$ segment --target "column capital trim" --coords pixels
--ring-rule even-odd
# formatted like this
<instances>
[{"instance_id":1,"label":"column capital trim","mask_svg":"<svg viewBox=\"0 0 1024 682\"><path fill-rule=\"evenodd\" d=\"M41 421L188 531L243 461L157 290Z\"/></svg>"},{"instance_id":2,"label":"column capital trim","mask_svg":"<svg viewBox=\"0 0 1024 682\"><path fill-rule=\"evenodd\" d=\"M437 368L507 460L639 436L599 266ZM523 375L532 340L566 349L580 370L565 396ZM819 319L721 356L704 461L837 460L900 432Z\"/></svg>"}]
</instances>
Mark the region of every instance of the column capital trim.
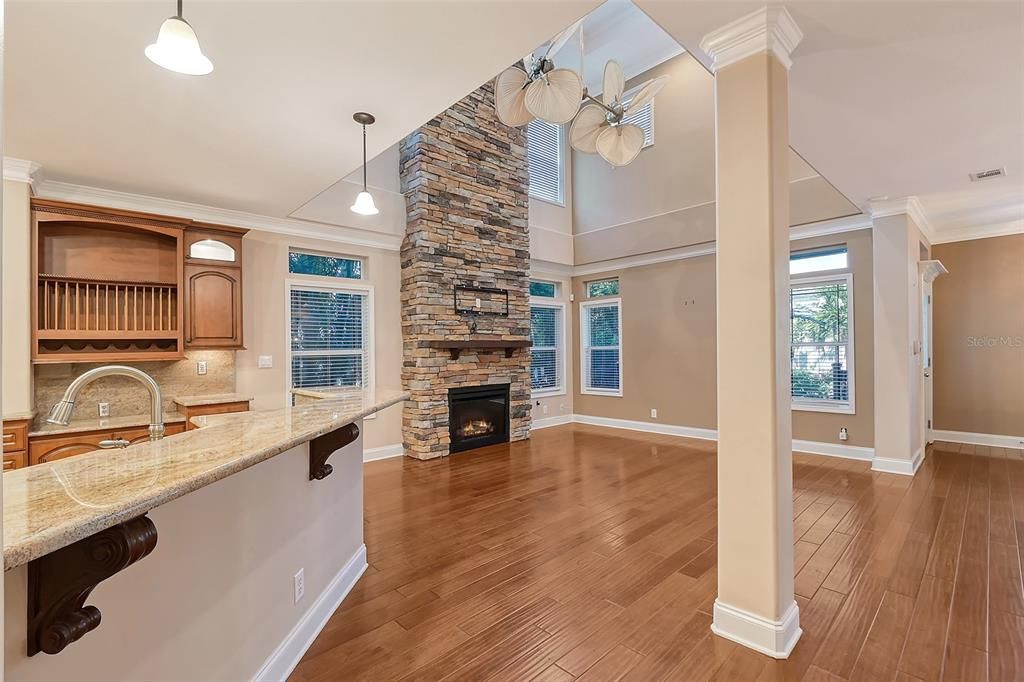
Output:
<instances>
[{"instance_id":1,"label":"column capital trim","mask_svg":"<svg viewBox=\"0 0 1024 682\"><path fill-rule=\"evenodd\" d=\"M3 159L3 180L20 182L32 185L36 180L35 175L41 170L41 165L33 161L4 156Z\"/></svg>"},{"instance_id":2,"label":"column capital trim","mask_svg":"<svg viewBox=\"0 0 1024 682\"><path fill-rule=\"evenodd\" d=\"M933 227L922 204L917 196L909 196L896 199L869 202L868 210L873 220L880 218L904 214L910 217L930 244L936 243L936 235Z\"/></svg>"},{"instance_id":3,"label":"column capital trim","mask_svg":"<svg viewBox=\"0 0 1024 682\"><path fill-rule=\"evenodd\" d=\"M716 72L722 68L754 55L764 53L773 54L788 70L792 64L791 54L803 38L803 34L786 8L782 6L774 5L761 8L707 34L701 41L699 47L713 59L712 69Z\"/></svg>"}]
</instances>

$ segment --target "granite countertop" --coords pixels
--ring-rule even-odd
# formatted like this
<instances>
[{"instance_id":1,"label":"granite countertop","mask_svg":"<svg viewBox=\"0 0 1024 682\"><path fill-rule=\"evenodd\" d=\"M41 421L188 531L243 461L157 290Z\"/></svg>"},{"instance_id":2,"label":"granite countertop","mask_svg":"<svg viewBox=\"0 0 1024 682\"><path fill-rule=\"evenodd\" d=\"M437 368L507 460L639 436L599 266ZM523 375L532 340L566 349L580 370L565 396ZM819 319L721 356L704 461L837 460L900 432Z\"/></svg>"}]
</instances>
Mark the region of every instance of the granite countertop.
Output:
<instances>
[{"instance_id":1,"label":"granite countertop","mask_svg":"<svg viewBox=\"0 0 1024 682\"><path fill-rule=\"evenodd\" d=\"M72 419L68 425L51 424L43 421L29 432L29 437L58 435L110 429L119 429L149 426L149 414L135 414L101 418ZM164 424L185 422L185 418L182 414L174 412L164 412Z\"/></svg>"},{"instance_id":2,"label":"granite countertop","mask_svg":"<svg viewBox=\"0 0 1024 682\"><path fill-rule=\"evenodd\" d=\"M208 426L156 441L139 443L123 449L99 451L7 472L3 475L4 537L4 564L7 571L117 524L136 517L166 503L408 398L408 392L379 390L372 396L359 394L293 407L210 416L207 420Z\"/></svg>"},{"instance_id":3,"label":"granite countertop","mask_svg":"<svg viewBox=\"0 0 1024 682\"><path fill-rule=\"evenodd\" d=\"M182 407L190 407L212 405L239 402L248 402L254 400L251 395L235 393L228 393L224 394L203 395L191 396L178 396L173 398L173 402Z\"/></svg>"}]
</instances>

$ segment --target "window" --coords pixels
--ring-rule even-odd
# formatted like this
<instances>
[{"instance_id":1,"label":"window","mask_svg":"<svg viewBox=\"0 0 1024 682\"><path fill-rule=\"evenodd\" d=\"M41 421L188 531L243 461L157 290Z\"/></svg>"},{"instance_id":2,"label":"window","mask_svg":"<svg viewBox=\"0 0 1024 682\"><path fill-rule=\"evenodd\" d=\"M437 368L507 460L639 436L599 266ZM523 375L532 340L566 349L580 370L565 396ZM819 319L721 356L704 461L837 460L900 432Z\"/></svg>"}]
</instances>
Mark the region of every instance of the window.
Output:
<instances>
[{"instance_id":1,"label":"window","mask_svg":"<svg viewBox=\"0 0 1024 682\"><path fill-rule=\"evenodd\" d=\"M617 299L599 300L580 304L581 326L581 391L586 394L622 396L621 332L621 301Z\"/></svg>"},{"instance_id":2,"label":"window","mask_svg":"<svg viewBox=\"0 0 1024 682\"><path fill-rule=\"evenodd\" d=\"M346 388L372 390L371 329L371 290L367 288L356 288L328 286L317 287L288 283L290 341L289 352L291 388Z\"/></svg>"},{"instance_id":3,"label":"window","mask_svg":"<svg viewBox=\"0 0 1024 682\"><path fill-rule=\"evenodd\" d=\"M593 298L607 296L616 296L620 294L619 285L619 280L616 278L607 279L588 282L586 284L587 298Z\"/></svg>"},{"instance_id":4,"label":"window","mask_svg":"<svg viewBox=\"0 0 1024 682\"><path fill-rule=\"evenodd\" d=\"M852 274L842 274L837 276L816 276L794 279L791 285L791 363L793 408L803 410L854 413L854 390L852 296Z\"/></svg>"},{"instance_id":5,"label":"window","mask_svg":"<svg viewBox=\"0 0 1024 682\"><path fill-rule=\"evenodd\" d=\"M643 148L653 145L654 141L654 99L638 109L629 112L623 117L622 122L639 126L644 131L645 139ZM636 92L630 92L624 99L624 102L627 106Z\"/></svg>"},{"instance_id":6,"label":"window","mask_svg":"<svg viewBox=\"0 0 1024 682\"><path fill-rule=\"evenodd\" d=\"M527 153L530 197L564 205L563 155L562 126L554 124L535 118L527 127Z\"/></svg>"},{"instance_id":7,"label":"window","mask_svg":"<svg viewBox=\"0 0 1024 682\"><path fill-rule=\"evenodd\" d=\"M848 268L848 252L846 246L832 248L797 252L791 254L790 261L790 275L796 275L822 271L841 270Z\"/></svg>"},{"instance_id":8,"label":"window","mask_svg":"<svg viewBox=\"0 0 1024 682\"><path fill-rule=\"evenodd\" d=\"M289 273L353 279L362 279L362 261L358 259L335 256L323 255L293 250L289 252Z\"/></svg>"},{"instance_id":9,"label":"window","mask_svg":"<svg viewBox=\"0 0 1024 682\"><path fill-rule=\"evenodd\" d=\"M553 282L535 281L530 281L530 287L529 289L531 297L538 297L555 298L557 295L557 283Z\"/></svg>"},{"instance_id":10,"label":"window","mask_svg":"<svg viewBox=\"0 0 1024 682\"><path fill-rule=\"evenodd\" d=\"M531 350L531 386L534 395L551 395L564 393L564 372L563 368L564 358L564 307L562 303L534 301L531 305L531 339L533 343Z\"/></svg>"}]
</instances>

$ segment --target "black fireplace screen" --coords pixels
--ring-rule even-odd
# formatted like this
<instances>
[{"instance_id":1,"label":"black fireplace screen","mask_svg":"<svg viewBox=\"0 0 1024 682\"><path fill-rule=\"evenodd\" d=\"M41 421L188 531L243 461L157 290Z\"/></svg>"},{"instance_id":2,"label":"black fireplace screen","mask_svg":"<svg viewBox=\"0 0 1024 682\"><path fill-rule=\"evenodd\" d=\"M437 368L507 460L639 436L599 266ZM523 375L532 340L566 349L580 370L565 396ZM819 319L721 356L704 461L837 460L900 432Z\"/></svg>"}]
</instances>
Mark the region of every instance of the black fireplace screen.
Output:
<instances>
[{"instance_id":1,"label":"black fireplace screen","mask_svg":"<svg viewBox=\"0 0 1024 682\"><path fill-rule=\"evenodd\" d=\"M509 442L509 384L449 389L450 452L458 452L493 444Z\"/></svg>"}]
</instances>

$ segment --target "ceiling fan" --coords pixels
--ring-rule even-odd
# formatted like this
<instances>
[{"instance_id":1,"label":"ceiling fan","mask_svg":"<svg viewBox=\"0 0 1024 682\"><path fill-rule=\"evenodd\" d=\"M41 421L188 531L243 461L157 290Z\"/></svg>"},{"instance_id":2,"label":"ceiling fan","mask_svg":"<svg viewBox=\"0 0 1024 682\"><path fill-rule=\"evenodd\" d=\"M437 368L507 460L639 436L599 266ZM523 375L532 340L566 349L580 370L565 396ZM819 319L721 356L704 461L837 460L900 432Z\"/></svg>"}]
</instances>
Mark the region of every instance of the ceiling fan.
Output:
<instances>
[{"instance_id":1,"label":"ceiling fan","mask_svg":"<svg viewBox=\"0 0 1024 682\"><path fill-rule=\"evenodd\" d=\"M573 148L583 153L598 154L613 167L626 166L637 157L645 142L644 130L637 125L622 122L627 114L644 106L663 88L668 79L667 75L646 81L631 98L624 100L625 79L621 66L615 61L608 61L605 67L601 100L589 95L578 72L565 68L556 68L553 59L579 29L581 62L583 53L581 20L550 40L542 56L529 53L520 63L506 69L495 79L495 98L497 115L504 124L515 127L525 125L536 118L555 124L571 122L570 139ZM592 102L581 109L583 101Z\"/></svg>"},{"instance_id":2,"label":"ceiling fan","mask_svg":"<svg viewBox=\"0 0 1024 682\"><path fill-rule=\"evenodd\" d=\"M539 57L532 52L526 55L521 62L504 70L495 80L496 111L500 120L507 125L517 127L524 125L536 118L559 124L569 122L578 112L584 93L582 78L578 73L570 69L555 67L554 58L580 26L582 20L557 35L549 42L546 51Z\"/></svg>"}]
</instances>

